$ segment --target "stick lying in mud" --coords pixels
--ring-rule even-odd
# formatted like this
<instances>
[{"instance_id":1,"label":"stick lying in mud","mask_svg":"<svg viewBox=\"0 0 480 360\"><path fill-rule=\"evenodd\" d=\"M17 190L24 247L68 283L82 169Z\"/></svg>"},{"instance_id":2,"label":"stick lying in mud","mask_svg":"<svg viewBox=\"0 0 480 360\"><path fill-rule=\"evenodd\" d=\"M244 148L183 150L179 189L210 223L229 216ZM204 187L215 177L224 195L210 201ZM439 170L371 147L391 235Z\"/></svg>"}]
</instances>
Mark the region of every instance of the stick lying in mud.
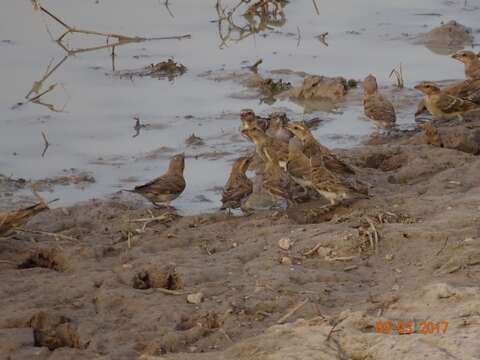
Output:
<instances>
[{"instance_id":1,"label":"stick lying in mud","mask_svg":"<svg viewBox=\"0 0 480 360\"><path fill-rule=\"evenodd\" d=\"M307 297L306 299L298 304L294 307L286 314L277 321L277 324L282 324L296 312L310 301L309 300Z\"/></svg>"}]
</instances>

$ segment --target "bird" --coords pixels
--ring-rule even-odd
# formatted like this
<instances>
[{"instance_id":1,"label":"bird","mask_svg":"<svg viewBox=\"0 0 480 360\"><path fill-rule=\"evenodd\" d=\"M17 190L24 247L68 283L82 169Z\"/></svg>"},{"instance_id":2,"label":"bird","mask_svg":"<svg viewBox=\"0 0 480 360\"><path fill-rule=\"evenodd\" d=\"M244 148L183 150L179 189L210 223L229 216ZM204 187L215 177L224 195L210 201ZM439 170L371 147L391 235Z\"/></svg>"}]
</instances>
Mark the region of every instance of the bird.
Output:
<instances>
[{"instance_id":1,"label":"bird","mask_svg":"<svg viewBox=\"0 0 480 360\"><path fill-rule=\"evenodd\" d=\"M310 174L308 179L311 183L311 187L328 200L329 200L333 207L343 200L348 200L362 198L368 198L368 194L361 192L350 184L345 178L340 175L334 173L326 168L324 163L320 163L315 165L316 166L311 165Z\"/></svg>"},{"instance_id":2,"label":"bird","mask_svg":"<svg viewBox=\"0 0 480 360\"><path fill-rule=\"evenodd\" d=\"M268 123L268 126L265 132L270 137L283 141L287 143L290 139L293 136L291 132L286 129L287 123L288 125L289 120L284 112L274 112L270 115L270 119Z\"/></svg>"},{"instance_id":3,"label":"bird","mask_svg":"<svg viewBox=\"0 0 480 360\"><path fill-rule=\"evenodd\" d=\"M290 205L295 203L294 199L295 189L292 182L286 173L281 167L276 164L272 162L267 160L265 163L265 167L263 175L262 184L262 188L266 191L276 200L286 200L288 205Z\"/></svg>"},{"instance_id":4,"label":"bird","mask_svg":"<svg viewBox=\"0 0 480 360\"><path fill-rule=\"evenodd\" d=\"M337 156L325 146L319 143L315 138L306 124L302 122L291 122L287 127L288 130L292 132L295 136L301 140L303 144L303 153L310 159L319 157L329 171L347 176L355 174L355 170L344 162L336 157Z\"/></svg>"},{"instance_id":5,"label":"bird","mask_svg":"<svg viewBox=\"0 0 480 360\"><path fill-rule=\"evenodd\" d=\"M466 78L471 80L480 79L480 59L478 55L471 51L464 50L454 53L451 58L458 60L464 64L464 69Z\"/></svg>"},{"instance_id":6,"label":"bird","mask_svg":"<svg viewBox=\"0 0 480 360\"><path fill-rule=\"evenodd\" d=\"M472 80L468 79L457 82L441 88L441 93L449 95L473 102L480 105L480 78ZM424 98L418 103L415 115L416 117L425 111L429 111L426 108Z\"/></svg>"},{"instance_id":7,"label":"bird","mask_svg":"<svg viewBox=\"0 0 480 360\"><path fill-rule=\"evenodd\" d=\"M306 189L312 189L328 200L333 207L343 200L358 198L365 198L367 194L357 189L344 177L334 173L326 168L322 157L310 158L305 155L302 143L296 138L292 138L289 143L289 155L286 167L288 173L295 181Z\"/></svg>"},{"instance_id":8,"label":"bird","mask_svg":"<svg viewBox=\"0 0 480 360\"><path fill-rule=\"evenodd\" d=\"M414 87L425 95L424 100L425 106L430 113L436 118L439 119L448 120L456 118L463 121L463 113L480 108L480 106L471 101L442 92L439 86L435 82L424 81Z\"/></svg>"},{"instance_id":9,"label":"bird","mask_svg":"<svg viewBox=\"0 0 480 360\"><path fill-rule=\"evenodd\" d=\"M24 208L12 211L0 211L0 236L5 236L6 237L10 235L14 232L16 228L19 228L26 224L32 217L45 210L49 209L48 205L42 199L42 201L34 205Z\"/></svg>"},{"instance_id":10,"label":"bird","mask_svg":"<svg viewBox=\"0 0 480 360\"><path fill-rule=\"evenodd\" d=\"M376 78L370 74L365 78L363 83L364 91L364 113L373 123L375 127L384 129L394 127L396 120L396 115L395 110L391 102L379 93Z\"/></svg>"},{"instance_id":11,"label":"bird","mask_svg":"<svg viewBox=\"0 0 480 360\"><path fill-rule=\"evenodd\" d=\"M241 120L240 130L242 133L245 129L246 130L250 129L254 127L260 128L262 131L266 131L268 127L268 119L263 118L256 115L254 111L251 109L242 109L240 113L240 122Z\"/></svg>"},{"instance_id":12,"label":"bird","mask_svg":"<svg viewBox=\"0 0 480 360\"><path fill-rule=\"evenodd\" d=\"M164 175L160 176L145 184L136 187L132 190L127 190L141 195L153 203L153 206L160 207L159 203L166 203L166 207L170 207L170 202L174 200L180 196L186 187L186 182L183 175L185 164L185 157L183 153L182 154L178 154L172 157L169 164L168 169Z\"/></svg>"},{"instance_id":13,"label":"bird","mask_svg":"<svg viewBox=\"0 0 480 360\"><path fill-rule=\"evenodd\" d=\"M311 163L309 158L303 153L303 144L299 138L294 137L290 139L288 150L289 148L288 158L285 167L286 172L289 174L294 181L305 189L311 188L311 183L308 178L309 173L310 174Z\"/></svg>"},{"instance_id":14,"label":"bird","mask_svg":"<svg viewBox=\"0 0 480 360\"><path fill-rule=\"evenodd\" d=\"M286 161L288 157L288 144L282 141L273 138L265 134L261 129L255 127L250 129L242 131L252 142L256 147L256 152L262 159L266 163L270 162L281 168L283 168Z\"/></svg>"},{"instance_id":15,"label":"bird","mask_svg":"<svg viewBox=\"0 0 480 360\"><path fill-rule=\"evenodd\" d=\"M230 209L234 209L241 208L243 201L253 192L253 183L245 174L252 160L253 156L241 157L235 160L234 164L233 164L229 178L223 190L222 197L222 210L227 209L230 213Z\"/></svg>"}]
</instances>

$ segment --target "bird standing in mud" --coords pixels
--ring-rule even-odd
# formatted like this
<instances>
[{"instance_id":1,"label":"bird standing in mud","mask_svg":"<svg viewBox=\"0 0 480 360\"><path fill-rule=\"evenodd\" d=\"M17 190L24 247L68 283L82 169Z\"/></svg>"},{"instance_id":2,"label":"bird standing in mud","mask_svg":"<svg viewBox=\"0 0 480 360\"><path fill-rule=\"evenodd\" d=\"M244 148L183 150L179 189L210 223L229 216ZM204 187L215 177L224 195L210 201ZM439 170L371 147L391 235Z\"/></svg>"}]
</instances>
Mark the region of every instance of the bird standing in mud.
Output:
<instances>
[{"instance_id":1,"label":"bird standing in mud","mask_svg":"<svg viewBox=\"0 0 480 360\"><path fill-rule=\"evenodd\" d=\"M311 159L315 162L317 157L324 164L329 171L346 176L355 174L354 169L341 160L325 146L319 143L315 138L306 124L302 122L292 122L286 128L293 133L297 138L301 140L303 147L303 152L307 158Z\"/></svg>"},{"instance_id":2,"label":"bird standing in mud","mask_svg":"<svg viewBox=\"0 0 480 360\"><path fill-rule=\"evenodd\" d=\"M480 57L472 51L468 51L464 50L465 51L460 51L452 55L452 58L456 59L464 64L465 74L466 78L471 80L480 79Z\"/></svg>"},{"instance_id":3,"label":"bird standing in mud","mask_svg":"<svg viewBox=\"0 0 480 360\"><path fill-rule=\"evenodd\" d=\"M134 190L128 190L128 191L137 193L143 196L150 201L156 206L159 206L159 203L166 203L167 208L170 206L170 202L179 197L186 187L186 182L183 175L185 165L184 154L176 154L170 161L167 172L163 175L143 185L135 187Z\"/></svg>"},{"instance_id":4,"label":"bird standing in mud","mask_svg":"<svg viewBox=\"0 0 480 360\"><path fill-rule=\"evenodd\" d=\"M480 106L471 101L442 92L439 86L435 83L426 81L415 86L415 89L419 90L425 95L424 100L425 107L435 118L445 120L456 119L463 120L463 116L466 112L478 109L480 109Z\"/></svg>"},{"instance_id":5,"label":"bird standing in mud","mask_svg":"<svg viewBox=\"0 0 480 360\"><path fill-rule=\"evenodd\" d=\"M291 138L289 145L289 156L286 167L289 174L295 181L306 189L312 189L328 200L333 207L343 200L352 199L364 198L368 197L367 193L355 188L346 178L329 170L325 167L324 158L320 157L309 158L304 152L304 148L301 142L296 138Z\"/></svg>"},{"instance_id":6,"label":"bird standing in mud","mask_svg":"<svg viewBox=\"0 0 480 360\"><path fill-rule=\"evenodd\" d=\"M251 157L239 157L234 163L228 180L223 190L222 197L222 209L226 209L230 212L231 209L242 208L242 204L253 191L253 182L246 176L246 172L253 158Z\"/></svg>"},{"instance_id":7,"label":"bird standing in mud","mask_svg":"<svg viewBox=\"0 0 480 360\"><path fill-rule=\"evenodd\" d=\"M388 100L378 91L378 87L376 79L373 75L368 75L364 80L363 84L364 90L364 113L373 123L376 127L384 129L394 127L396 120L396 115L395 110L391 102Z\"/></svg>"}]
</instances>

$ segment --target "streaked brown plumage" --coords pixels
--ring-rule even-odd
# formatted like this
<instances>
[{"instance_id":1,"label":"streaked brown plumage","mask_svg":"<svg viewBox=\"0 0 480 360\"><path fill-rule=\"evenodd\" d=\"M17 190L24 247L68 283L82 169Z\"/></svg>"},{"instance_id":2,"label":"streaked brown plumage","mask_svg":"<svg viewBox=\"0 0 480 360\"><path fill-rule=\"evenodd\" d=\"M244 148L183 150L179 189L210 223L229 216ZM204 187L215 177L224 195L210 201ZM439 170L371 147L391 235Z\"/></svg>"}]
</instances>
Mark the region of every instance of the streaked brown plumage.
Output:
<instances>
[{"instance_id":1,"label":"streaked brown plumage","mask_svg":"<svg viewBox=\"0 0 480 360\"><path fill-rule=\"evenodd\" d=\"M425 94L424 100L426 109L436 118L448 120L456 118L463 119L463 113L480 108L478 105L471 101L467 100L442 92L439 86L433 82L423 82L415 86L415 88Z\"/></svg>"},{"instance_id":2,"label":"streaked brown plumage","mask_svg":"<svg viewBox=\"0 0 480 360\"><path fill-rule=\"evenodd\" d=\"M268 123L268 127L266 131L266 134L271 137L288 143L289 140L292 136L291 132L286 129L289 121L288 118L284 112L274 112L270 115L270 119Z\"/></svg>"},{"instance_id":3,"label":"streaked brown plumage","mask_svg":"<svg viewBox=\"0 0 480 360\"><path fill-rule=\"evenodd\" d=\"M183 175L185 163L184 158L184 154L178 154L171 158L167 172L163 175L143 185L138 186L134 188L133 192L137 193L143 196L154 204L165 203L169 206L170 202L179 197L186 187L186 183Z\"/></svg>"},{"instance_id":4,"label":"streaked brown plumage","mask_svg":"<svg viewBox=\"0 0 480 360\"><path fill-rule=\"evenodd\" d=\"M368 75L363 82L364 92L364 113L373 123L378 128L390 128L394 126L396 121L396 115L395 110L391 102L384 97L383 95L379 93L376 78L372 75Z\"/></svg>"},{"instance_id":5,"label":"streaked brown plumage","mask_svg":"<svg viewBox=\"0 0 480 360\"><path fill-rule=\"evenodd\" d=\"M467 79L441 88L441 93L449 95L473 102L480 105L480 79L471 80ZM422 99L417 106L416 116L427 110L425 105L425 101L426 100Z\"/></svg>"},{"instance_id":6,"label":"streaked brown plumage","mask_svg":"<svg viewBox=\"0 0 480 360\"><path fill-rule=\"evenodd\" d=\"M49 209L48 205L44 202L40 202L32 206L12 211L4 211L0 212L0 236L7 236L12 234L15 229L24 225L34 216L43 211Z\"/></svg>"},{"instance_id":7,"label":"streaked brown plumage","mask_svg":"<svg viewBox=\"0 0 480 360\"><path fill-rule=\"evenodd\" d=\"M288 158L285 169L287 172L296 183L300 185L304 188L310 188L311 184L308 179L311 169L311 162L309 158L303 153L303 144L299 138L293 137L289 142L289 149Z\"/></svg>"},{"instance_id":8,"label":"streaked brown plumage","mask_svg":"<svg viewBox=\"0 0 480 360\"><path fill-rule=\"evenodd\" d=\"M281 199L285 199L289 203L293 203L294 194L293 193L294 189L293 184L288 176L285 171L276 164L270 161L265 161L265 169L263 175L263 180L262 185L263 189L272 195L277 200Z\"/></svg>"},{"instance_id":9,"label":"streaked brown plumage","mask_svg":"<svg viewBox=\"0 0 480 360\"><path fill-rule=\"evenodd\" d=\"M329 200L332 205L336 205L342 200L363 197L367 194L362 193L351 185L349 181L342 176L334 173L326 168L322 157L312 158L308 158L304 153L303 144L294 137L289 144L289 158L286 167L289 174L296 182L306 188L310 188Z\"/></svg>"},{"instance_id":10,"label":"streaked brown plumage","mask_svg":"<svg viewBox=\"0 0 480 360\"><path fill-rule=\"evenodd\" d=\"M318 142L313 135L307 125L302 122L291 122L287 127L288 130L292 132L295 136L301 140L303 144L303 153L314 162L319 161L325 164L326 168L330 171L343 175L351 175L356 172L348 165L341 160L337 158L335 154L326 147ZM319 157L319 160L315 159Z\"/></svg>"},{"instance_id":11,"label":"streaked brown plumage","mask_svg":"<svg viewBox=\"0 0 480 360\"><path fill-rule=\"evenodd\" d=\"M284 142L270 137L265 134L261 129L257 128L250 128L252 129L241 131L256 145L256 150L259 156L263 159L265 163L270 162L282 168L284 167L288 157L288 145Z\"/></svg>"},{"instance_id":12,"label":"streaked brown plumage","mask_svg":"<svg viewBox=\"0 0 480 360\"><path fill-rule=\"evenodd\" d=\"M222 197L222 209L232 209L241 208L243 201L253 192L253 183L245 174L252 160L252 157L239 157L234 163L228 180L223 190Z\"/></svg>"},{"instance_id":13,"label":"streaked brown plumage","mask_svg":"<svg viewBox=\"0 0 480 360\"><path fill-rule=\"evenodd\" d=\"M480 59L478 55L471 51L462 50L452 55L452 59L453 58L463 63L464 65L465 74L466 78L471 80L480 79Z\"/></svg>"}]
</instances>

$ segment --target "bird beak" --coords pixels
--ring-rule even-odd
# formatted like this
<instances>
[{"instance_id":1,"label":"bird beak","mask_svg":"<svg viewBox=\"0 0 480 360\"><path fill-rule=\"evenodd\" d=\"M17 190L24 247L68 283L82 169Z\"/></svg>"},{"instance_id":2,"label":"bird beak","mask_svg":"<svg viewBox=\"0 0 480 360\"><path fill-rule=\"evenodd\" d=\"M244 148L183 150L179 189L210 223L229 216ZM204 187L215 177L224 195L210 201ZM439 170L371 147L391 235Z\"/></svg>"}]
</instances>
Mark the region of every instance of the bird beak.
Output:
<instances>
[{"instance_id":1,"label":"bird beak","mask_svg":"<svg viewBox=\"0 0 480 360\"><path fill-rule=\"evenodd\" d=\"M450 56L454 59L458 59L458 54L456 53Z\"/></svg>"},{"instance_id":2,"label":"bird beak","mask_svg":"<svg viewBox=\"0 0 480 360\"><path fill-rule=\"evenodd\" d=\"M416 88L414 89L421 91L421 87L422 88L420 84L417 85L413 87Z\"/></svg>"}]
</instances>

